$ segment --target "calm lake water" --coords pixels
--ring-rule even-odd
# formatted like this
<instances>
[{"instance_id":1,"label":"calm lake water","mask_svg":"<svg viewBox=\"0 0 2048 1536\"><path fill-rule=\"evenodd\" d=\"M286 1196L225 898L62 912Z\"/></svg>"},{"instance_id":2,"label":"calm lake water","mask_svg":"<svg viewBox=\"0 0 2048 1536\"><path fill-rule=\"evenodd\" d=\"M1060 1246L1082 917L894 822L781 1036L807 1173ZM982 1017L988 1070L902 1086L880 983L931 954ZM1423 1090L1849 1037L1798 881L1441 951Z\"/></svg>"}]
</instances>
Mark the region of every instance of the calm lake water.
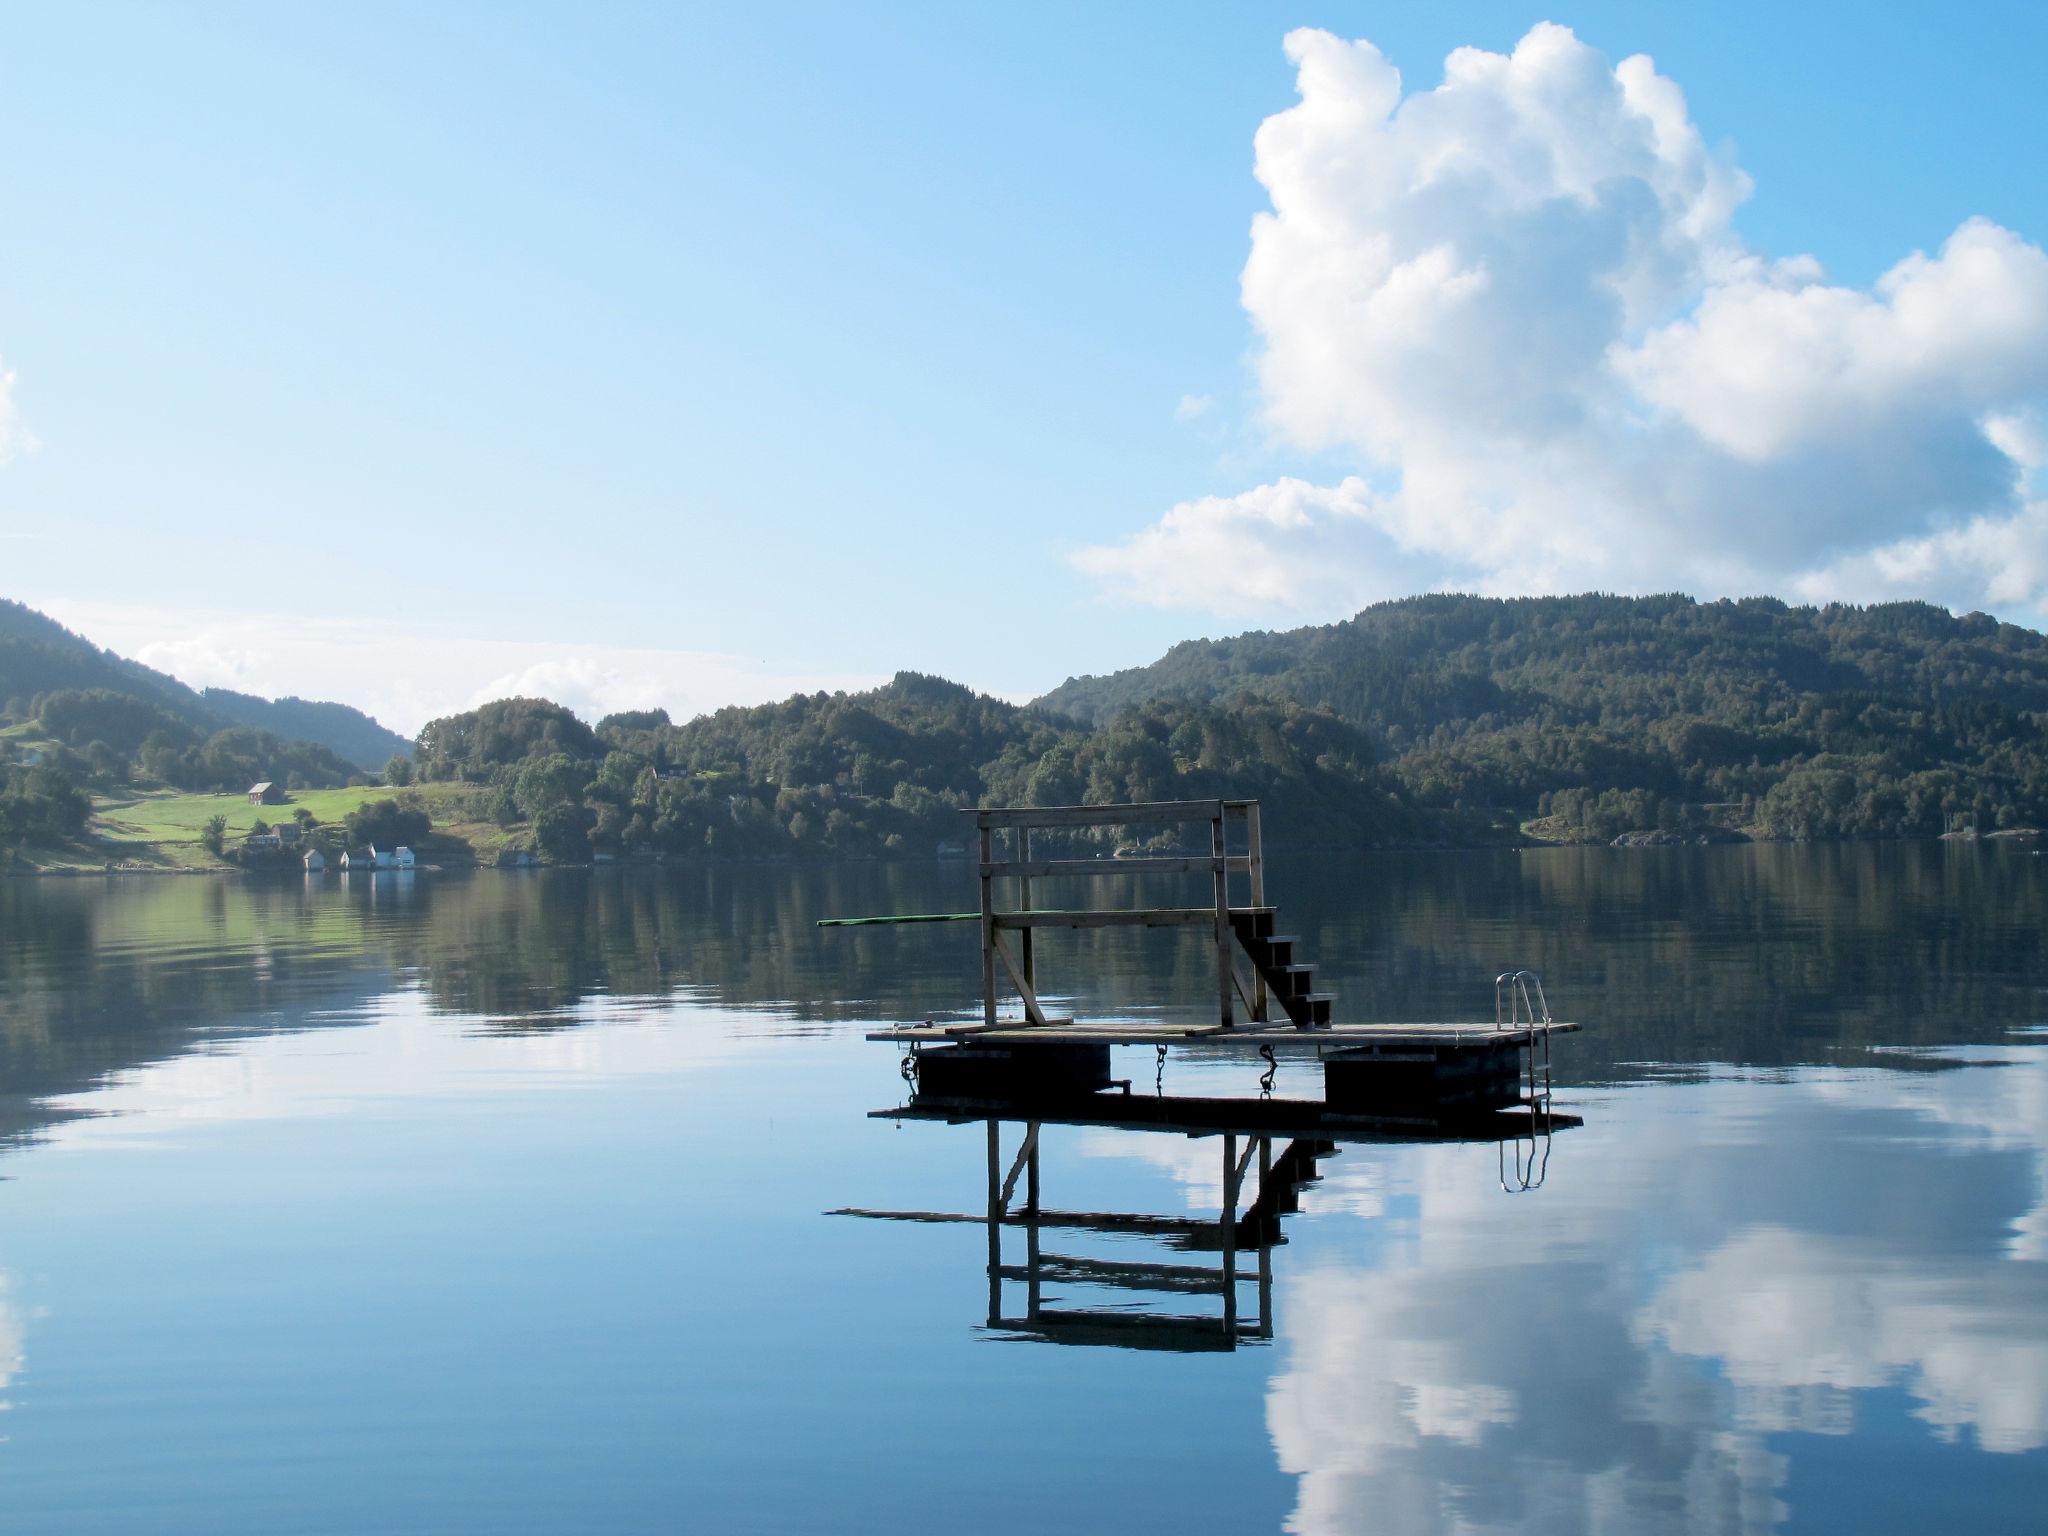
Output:
<instances>
[{"instance_id":1,"label":"calm lake water","mask_svg":"<svg viewBox=\"0 0 2048 1536\"><path fill-rule=\"evenodd\" d=\"M1586 1032L1557 1042L1558 1104L1585 1122L1554 1137L1531 1191L1497 1144L1345 1145L1322 1159L1270 1254L1271 1339L1206 1350L1046 1344L990 1326L984 1227L827 1214L847 1207L976 1215L986 1205L986 1129L869 1118L905 1096L893 1049L860 1039L873 1024L966 1013L978 975L972 926L819 932L818 916L971 906L966 865L392 876L307 883L164 878L0 883L0 1529L25 1532L1079 1531L2042 1531L2048 1500L2048 860L2017 849L1920 845L1272 858L1272 892L1349 1019L1491 1018L1493 974L1526 964ZM1069 1267L1044 1282L1046 1300L1109 1313L1201 1313L1213 1296L1140 1294L1104 1278L1215 1261L1185 1234L1215 1216L1224 1179L1216 1140L1049 1125L1039 1143L1046 1206L1154 1216L1156 1228L1045 1232ZM1209 955L1182 935L1056 937L1039 963L1061 1013L1206 1018ZM1174 1058L1167 1093L1257 1093L1255 1066ZM1277 1094L1314 1097L1314 1068L1283 1062ZM1114 1070L1153 1092L1152 1054L1121 1052Z\"/></svg>"}]
</instances>

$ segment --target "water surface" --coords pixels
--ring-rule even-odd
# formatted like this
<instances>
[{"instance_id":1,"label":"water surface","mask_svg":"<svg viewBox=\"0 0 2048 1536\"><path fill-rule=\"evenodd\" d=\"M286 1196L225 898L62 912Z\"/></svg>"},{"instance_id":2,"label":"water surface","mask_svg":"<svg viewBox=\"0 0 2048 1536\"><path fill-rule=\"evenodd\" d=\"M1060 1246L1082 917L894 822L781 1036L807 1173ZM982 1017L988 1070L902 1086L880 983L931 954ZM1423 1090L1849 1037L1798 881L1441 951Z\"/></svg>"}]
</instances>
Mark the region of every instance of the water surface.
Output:
<instances>
[{"instance_id":1,"label":"water surface","mask_svg":"<svg viewBox=\"0 0 2048 1536\"><path fill-rule=\"evenodd\" d=\"M1057 1347L989 1328L984 1229L825 1215L846 1206L975 1215L986 1203L985 1129L869 1118L904 1096L892 1050L859 1038L873 1023L969 1013L976 969L971 928L817 932L819 915L968 906L965 866L491 873L278 883L178 878L0 882L0 1511L23 1532L861 1531L888 1524L989 1530L2035 1531L2048 1489L2048 862L2013 849L1916 846L1593 851L1273 860L1274 897L1351 1018L1487 1017L1495 971L1530 964L1585 1033L1559 1043L1559 1104L1585 1123L1554 1138L1539 1189L1508 1193L1495 1145L1346 1146L1323 1160L1272 1254L1272 1338L1225 1351ZM1208 1220L1223 1187L1216 1141L1053 1126L1040 1143L1048 1205ZM1204 1018L1209 960L1184 935L1095 934L1048 942L1040 972L1063 1013ZM1047 1243L1086 1262L1185 1264L1205 1258L1136 1232L1061 1232ZM1256 1093L1252 1068L1176 1057L1167 1092ZM1213 1305L1059 1281L1053 1300L1103 1309ZM1312 1069L1286 1065L1276 1091L1313 1097ZM1129 1051L1116 1068L1150 1093L1154 1061Z\"/></svg>"}]
</instances>

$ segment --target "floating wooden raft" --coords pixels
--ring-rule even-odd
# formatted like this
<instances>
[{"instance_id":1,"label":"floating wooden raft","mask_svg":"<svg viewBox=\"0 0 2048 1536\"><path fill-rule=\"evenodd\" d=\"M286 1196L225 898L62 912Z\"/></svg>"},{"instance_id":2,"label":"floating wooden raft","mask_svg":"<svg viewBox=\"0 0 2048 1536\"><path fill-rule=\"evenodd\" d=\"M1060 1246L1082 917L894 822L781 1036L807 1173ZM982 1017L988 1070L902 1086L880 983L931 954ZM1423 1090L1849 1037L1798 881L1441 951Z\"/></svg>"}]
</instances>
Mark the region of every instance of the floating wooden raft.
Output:
<instances>
[{"instance_id":1,"label":"floating wooden raft","mask_svg":"<svg viewBox=\"0 0 2048 1536\"><path fill-rule=\"evenodd\" d=\"M1042 1025L1012 1019L994 1025L921 1023L868 1032L866 1040L902 1044L1051 1045L1260 1047L1320 1056L1365 1051L1388 1058L1437 1052L1443 1048L1493 1044L1525 1048L1546 1034L1576 1033L1583 1027L1575 1022L1560 1021L1515 1027L1445 1022L1335 1023L1308 1028L1272 1023L1206 1027L1152 1020L1080 1021L1053 1019Z\"/></svg>"},{"instance_id":2,"label":"floating wooden raft","mask_svg":"<svg viewBox=\"0 0 2048 1536\"><path fill-rule=\"evenodd\" d=\"M1295 936L1277 932L1277 909L1265 903L1261 824L1257 801L1216 799L1105 806L978 809L980 904L977 912L825 919L820 927L975 922L981 941L982 1017L977 1023L911 1024L869 1033L868 1039L917 1049L916 1076L922 1092L981 1098L1026 1091L1091 1092L1107 1086L1111 1046L1177 1046L1210 1053L1253 1049L1269 1060L1281 1051L1322 1060L1330 1105L1370 1113L1400 1101L1440 1114L1473 1114L1547 1096L1549 1036L1581 1027L1551 1020L1532 972L1510 972L1496 979L1495 1022L1337 1023ZM1154 1020L1086 1021L1049 1017L1040 1003L1034 937L1041 929L1179 928L1199 934L1215 946L1216 1023L1198 1026ZM1123 876L1204 875L1210 902L1194 907L1096 908L1039 907L1032 902L1034 880ZM1034 858L1030 835L1127 826L1184 826L1208 824L1208 853L1106 858ZM1023 1017L1002 1018L1001 976L1007 977ZM1233 902L1232 876L1247 876L1249 903ZM1244 852L1233 851L1231 829L1243 824ZM1010 857L997 858L997 834L1008 834ZM1018 904L1000 907L997 894L1013 890ZM1251 963L1249 980L1239 975L1239 954Z\"/></svg>"}]
</instances>

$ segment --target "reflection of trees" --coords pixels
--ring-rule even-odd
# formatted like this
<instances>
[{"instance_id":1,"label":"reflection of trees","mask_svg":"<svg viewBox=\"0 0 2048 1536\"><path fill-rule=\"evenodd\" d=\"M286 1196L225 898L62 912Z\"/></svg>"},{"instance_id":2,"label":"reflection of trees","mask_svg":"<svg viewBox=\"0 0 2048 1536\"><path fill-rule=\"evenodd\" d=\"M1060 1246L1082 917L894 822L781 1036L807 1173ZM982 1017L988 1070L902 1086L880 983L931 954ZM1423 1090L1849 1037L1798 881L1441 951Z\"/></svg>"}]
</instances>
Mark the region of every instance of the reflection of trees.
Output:
<instances>
[{"instance_id":1,"label":"reflection of trees","mask_svg":"<svg viewBox=\"0 0 2048 1536\"><path fill-rule=\"evenodd\" d=\"M109 1073L182 1054L205 1032L305 1024L310 1008L345 1008L385 991L389 977L369 931L355 907L289 883L167 878L144 879L0 881L0 1138L17 1136L49 1122L54 1112L42 1100L86 1089Z\"/></svg>"},{"instance_id":2,"label":"reflection of trees","mask_svg":"<svg viewBox=\"0 0 2048 1536\"><path fill-rule=\"evenodd\" d=\"M189 1049L198 1030L301 1027L387 991L396 972L417 977L435 1009L528 1028L571 1024L584 998L666 999L680 989L730 1008L772 1011L788 1026L964 1013L975 1005L973 925L816 931L823 915L963 910L974 900L970 865L889 863L815 867L632 868L304 881L158 879L0 881L0 1135L47 1119L35 1101L88 1086L99 1075ZM1838 1047L2000 1039L2009 1025L2040 1018L2037 978L2048 971L2048 863L2011 851L1929 844L1273 857L1270 879L1284 929L1298 933L1349 1018L1490 1017L1490 977L1510 963L1541 969L1561 1013L1593 1024L1562 1056L1567 1072L1597 1079L1629 1063L1713 1060L1773 1064L1832 1059ZM1098 931L1041 935L1040 979L1061 1012L1207 1017L1213 984L1205 947L1173 932ZM1044 903L1187 904L1188 883L1124 876L1083 886L1044 882Z\"/></svg>"},{"instance_id":3,"label":"reflection of trees","mask_svg":"<svg viewBox=\"0 0 2048 1536\"><path fill-rule=\"evenodd\" d=\"M1487 979L1509 963L1538 968L1561 1015L1591 1021L1595 1029L1569 1043L1572 1071L1603 1073L1608 1063L1712 1061L1779 1064L1831 1060L1839 1048L1990 1040L2041 1015L2036 980L2048 966L2048 867L2013 851L1926 844L1863 845L1810 848L1570 849L1318 861L1268 875L1283 897L1282 925L1300 930L1347 1017L1463 1017L1488 1008ZM1297 906L1293 891L1306 887L1312 899Z\"/></svg>"}]
</instances>

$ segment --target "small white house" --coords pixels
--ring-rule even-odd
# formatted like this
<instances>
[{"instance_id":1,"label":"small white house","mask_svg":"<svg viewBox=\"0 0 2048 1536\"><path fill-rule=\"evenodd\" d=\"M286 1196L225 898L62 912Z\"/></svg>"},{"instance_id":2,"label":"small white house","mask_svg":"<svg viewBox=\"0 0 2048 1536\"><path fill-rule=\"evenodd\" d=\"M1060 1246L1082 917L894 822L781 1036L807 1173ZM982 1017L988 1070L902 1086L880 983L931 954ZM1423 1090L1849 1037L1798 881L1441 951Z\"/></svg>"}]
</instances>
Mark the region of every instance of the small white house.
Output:
<instances>
[{"instance_id":1,"label":"small white house","mask_svg":"<svg viewBox=\"0 0 2048 1536\"><path fill-rule=\"evenodd\" d=\"M391 867L403 870L415 869L416 859L413 850L406 846L399 846L390 852ZM380 853L380 867L382 867L382 857Z\"/></svg>"},{"instance_id":2,"label":"small white house","mask_svg":"<svg viewBox=\"0 0 2048 1536\"><path fill-rule=\"evenodd\" d=\"M302 862L305 870L308 874L323 872L326 867L326 859L320 850L313 849L305 852Z\"/></svg>"},{"instance_id":3,"label":"small white house","mask_svg":"<svg viewBox=\"0 0 2048 1536\"><path fill-rule=\"evenodd\" d=\"M389 854L371 847L347 850L340 857L341 868L355 872L373 871L388 866Z\"/></svg>"}]
</instances>

